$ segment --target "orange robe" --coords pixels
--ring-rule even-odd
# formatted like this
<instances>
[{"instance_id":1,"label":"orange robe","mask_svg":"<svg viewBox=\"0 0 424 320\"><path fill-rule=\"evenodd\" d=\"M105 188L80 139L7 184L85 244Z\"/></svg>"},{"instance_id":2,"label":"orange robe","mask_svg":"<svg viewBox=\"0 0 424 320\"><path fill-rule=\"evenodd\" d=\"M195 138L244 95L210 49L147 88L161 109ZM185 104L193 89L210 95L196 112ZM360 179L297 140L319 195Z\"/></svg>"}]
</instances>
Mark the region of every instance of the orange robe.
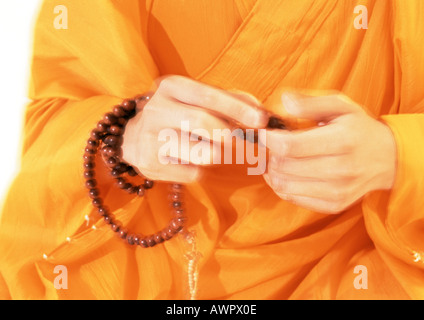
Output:
<instances>
[{"instance_id":1,"label":"orange robe","mask_svg":"<svg viewBox=\"0 0 424 320\"><path fill-rule=\"evenodd\" d=\"M190 297L187 253L192 246L183 235L150 249L125 245L96 214L84 186L82 154L90 131L107 111L122 99L147 91L156 77L171 73L184 75L224 89L238 89L254 94L270 111L283 113L279 96L285 88L339 90L387 123L393 131L398 147L398 165L395 186L391 192L373 192L353 207L339 215L325 215L312 212L286 202L277 197L260 176L247 176L244 166L223 165L208 169L203 180L187 187L188 230L193 231L197 253L197 299L424 299L424 100L424 2L420 0L304 0L290 1L268 0L185 0L151 0L101 1L52 0L44 2L36 25L30 95L32 101L26 110L21 169L10 190L2 213L0 227L0 297L15 299L185 299ZM166 199L167 185L158 183L142 200L125 194L115 188L103 169L104 176L99 177L100 189L119 220L142 233L155 232L167 223L171 214ZM62 4L68 9L68 29L54 29L54 8ZM354 28L355 5L366 5L369 18L367 30ZM56 289L54 269L59 265L67 267L68 289ZM355 266L367 267L368 289L355 289Z\"/></svg>"}]
</instances>

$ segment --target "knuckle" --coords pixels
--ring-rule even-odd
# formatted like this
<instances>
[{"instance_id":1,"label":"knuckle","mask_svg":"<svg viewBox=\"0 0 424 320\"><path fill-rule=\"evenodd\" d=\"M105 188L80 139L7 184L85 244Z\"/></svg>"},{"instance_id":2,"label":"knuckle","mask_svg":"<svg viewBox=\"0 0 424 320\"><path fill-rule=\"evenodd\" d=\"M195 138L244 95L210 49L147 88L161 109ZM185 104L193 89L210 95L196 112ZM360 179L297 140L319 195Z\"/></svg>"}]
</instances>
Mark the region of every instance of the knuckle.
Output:
<instances>
[{"instance_id":1,"label":"knuckle","mask_svg":"<svg viewBox=\"0 0 424 320\"><path fill-rule=\"evenodd\" d=\"M159 83L157 91L162 92L167 92L171 91L171 89L175 87L176 83L177 83L181 80L181 76L174 75L170 75L163 78Z\"/></svg>"},{"instance_id":2,"label":"knuckle","mask_svg":"<svg viewBox=\"0 0 424 320\"><path fill-rule=\"evenodd\" d=\"M327 212L331 214L337 214L343 211L344 209L343 203L342 202L334 201L336 202L332 202L329 206Z\"/></svg>"},{"instance_id":3,"label":"knuckle","mask_svg":"<svg viewBox=\"0 0 424 320\"><path fill-rule=\"evenodd\" d=\"M348 160L339 166L340 174L341 177L347 179L352 179L358 177L358 175L360 171L360 169L353 160Z\"/></svg>"},{"instance_id":4,"label":"knuckle","mask_svg":"<svg viewBox=\"0 0 424 320\"><path fill-rule=\"evenodd\" d=\"M335 202L337 204L343 203L345 201L346 197L346 192L343 190L338 189L334 189L332 193L332 198L334 203Z\"/></svg>"},{"instance_id":5,"label":"knuckle","mask_svg":"<svg viewBox=\"0 0 424 320\"><path fill-rule=\"evenodd\" d=\"M292 135L290 134L288 134L281 145L281 155L283 156L287 156L293 153L294 151L294 140Z\"/></svg>"},{"instance_id":6,"label":"knuckle","mask_svg":"<svg viewBox=\"0 0 424 320\"><path fill-rule=\"evenodd\" d=\"M209 127L210 119L210 117L204 112L199 112L196 114L188 113L187 115L189 119L190 122L194 124L193 125L192 129L205 129Z\"/></svg>"},{"instance_id":7,"label":"knuckle","mask_svg":"<svg viewBox=\"0 0 424 320\"><path fill-rule=\"evenodd\" d=\"M216 106L218 101L218 98L216 93L210 90L206 89L200 89L194 92L197 96L198 95L199 100L203 106Z\"/></svg>"},{"instance_id":8,"label":"knuckle","mask_svg":"<svg viewBox=\"0 0 424 320\"><path fill-rule=\"evenodd\" d=\"M164 92L168 91L169 87L169 81L171 81L167 78L163 78L165 79L161 80L158 86L156 91L155 96Z\"/></svg>"},{"instance_id":9,"label":"knuckle","mask_svg":"<svg viewBox=\"0 0 424 320\"><path fill-rule=\"evenodd\" d=\"M152 112L154 112L156 108L155 105L156 100L152 100L144 106L142 114L142 117L148 116L152 114Z\"/></svg>"},{"instance_id":10,"label":"knuckle","mask_svg":"<svg viewBox=\"0 0 424 320\"><path fill-rule=\"evenodd\" d=\"M245 107L236 102L231 102L233 103L230 103L229 109L231 113L231 117L236 120L240 122L247 123L250 121L249 111L248 108Z\"/></svg>"},{"instance_id":11,"label":"knuckle","mask_svg":"<svg viewBox=\"0 0 424 320\"><path fill-rule=\"evenodd\" d=\"M341 191L334 192L334 196L333 200L330 205L330 211L335 214L340 213L346 210L352 202L351 201L351 196L352 194L349 188L345 188Z\"/></svg>"},{"instance_id":12,"label":"knuckle","mask_svg":"<svg viewBox=\"0 0 424 320\"><path fill-rule=\"evenodd\" d=\"M156 92L155 94L150 100L144 107L142 112L141 113L142 117L149 115L149 116L158 112L163 112L163 110L166 110L167 103L167 99L163 96L159 94Z\"/></svg>"}]
</instances>

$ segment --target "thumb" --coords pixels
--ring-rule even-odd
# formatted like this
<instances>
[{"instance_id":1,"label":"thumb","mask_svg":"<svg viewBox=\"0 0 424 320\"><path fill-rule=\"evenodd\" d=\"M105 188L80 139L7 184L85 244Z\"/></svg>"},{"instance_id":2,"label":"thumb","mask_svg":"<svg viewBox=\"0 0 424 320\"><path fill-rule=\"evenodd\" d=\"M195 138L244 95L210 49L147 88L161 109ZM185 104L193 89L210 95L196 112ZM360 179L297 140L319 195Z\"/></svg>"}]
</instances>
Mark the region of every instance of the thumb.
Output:
<instances>
[{"instance_id":1,"label":"thumb","mask_svg":"<svg viewBox=\"0 0 424 320\"><path fill-rule=\"evenodd\" d=\"M342 115L362 111L362 108L352 101L346 96L339 94L316 96L307 95L298 93L291 92L289 93L285 93L281 96L283 105L288 113L298 118L319 121L329 121Z\"/></svg>"}]
</instances>

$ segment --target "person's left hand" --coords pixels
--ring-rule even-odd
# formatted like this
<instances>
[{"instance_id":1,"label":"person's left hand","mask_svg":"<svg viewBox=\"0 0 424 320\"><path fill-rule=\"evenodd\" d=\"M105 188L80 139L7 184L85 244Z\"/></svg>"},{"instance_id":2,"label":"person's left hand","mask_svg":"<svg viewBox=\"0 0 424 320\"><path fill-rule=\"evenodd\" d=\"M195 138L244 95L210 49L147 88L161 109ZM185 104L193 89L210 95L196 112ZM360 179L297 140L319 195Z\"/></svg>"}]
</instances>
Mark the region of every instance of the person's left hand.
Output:
<instances>
[{"instance_id":1,"label":"person's left hand","mask_svg":"<svg viewBox=\"0 0 424 320\"><path fill-rule=\"evenodd\" d=\"M322 213L333 214L340 213L362 198L367 193L376 190L390 190L394 183L396 172L396 145L392 132L388 126L370 116L359 106L343 95L339 94L317 97L289 93L282 95L282 100L287 112L298 118L314 120L319 125L311 129L290 131L276 130L267 130L266 138L261 134L260 139L269 149L268 171L264 176L267 183L278 196L297 205Z\"/></svg>"}]
</instances>

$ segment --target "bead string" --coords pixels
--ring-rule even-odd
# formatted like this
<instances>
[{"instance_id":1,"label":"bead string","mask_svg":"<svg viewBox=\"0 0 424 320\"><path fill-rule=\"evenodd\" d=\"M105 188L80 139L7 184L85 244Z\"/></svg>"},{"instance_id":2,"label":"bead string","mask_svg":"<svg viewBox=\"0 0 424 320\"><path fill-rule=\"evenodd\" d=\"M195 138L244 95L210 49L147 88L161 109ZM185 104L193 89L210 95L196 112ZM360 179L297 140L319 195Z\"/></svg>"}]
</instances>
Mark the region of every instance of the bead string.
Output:
<instances>
[{"instance_id":1,"label":"bead string","mask_svg":"<svg viewBox=\"0 0 424 320\"><path fill-rule=\"evenodd\" d=\"M175 235L183 229L186 218L184 212L182 200L183 186L179 184L171 184L170 198L174 215L174 217L165 228L154 234L145 236L132 233L122 226L121 222L111 213L108 207L104 204L99 191L95 177L95 160L96 154L100 152L104 162L110 171L110 175L115 179L118 187L130 194L136 194L141 197L144 196L146 190L153 188L154 182L144 178L144 183L140 185L135 185L129 182L123 175L126 174L133 177L138 175L134 168L126 163L121 161L122 153L123 134L128 120L135 116L137 105L144 105L149 101L149 96L143 95L135 98L124 100L121 104L114 107L112 112L106 113L101 121L98 122L96 129L92 130L86 146L84 156L84 177L86 180L85 184L89 191L89 195L92 200L93 207L96 207L99 214L103 219L120 238L124 240L130 245L138 245L144 248L152 247L158 244L171 239Z\"/></svg>"},{"instance_id":2,"label":"bead string","mask_svg":"<svg viewBox=\"0 0 424 320\"><path fill-rule=\"evenodd\" d=\"M105 114L102 120L97 123L96 129L92 130L86 146L84 156L84 172L85 184L89 191L88 193L93 205L103 219L120 238L130 245L137 245L143 248L149 248L172 238L183 230L186 219L183 207L183 186L176 183L170 185L170 199L174 217L165 228L154 234L145 236L129 232L114 216L103 202L97 184L95 169L95 157L99 152L105 164L109 168L110 174L116 182L117 187L131 194L135 194L140 197L144 197L146 190L153 188L154 182L144 178L144 184L135 185L128 181L124 175L135 177L139 175L132 166L120 160L122 156L122 146L125 127L129 120L135 116L138 106L141 110L150 98L147 94L135 98L125 100L119 105L115 106L111 112ZM185 232L185 239L190 247L184 256L187 260L187 271L189 295L192 301L196 299L198 288L198 261L202 255L197 250L194 232ZM267 128L276 129L286 129L285 123L278 117L270 116ZM243 138L254 143L258 143L258 135L256 131L253 137L246 135L246 130L243 130ZM87 226L90 222L90 218L86 216ZM45 253L42 258L47 259ZM68 236L67 241L72 241Z\"/></svg>"},{"instance_id":3,"label":"bead string","mask_svg":"<svg viewBox=\"0 0 424 320\"><path fill-rule=\"evenodd\" d=\"M169 239L182 230L186 219L181 200L182 196L183 186L179 184L171 184L171 194L172 208L174 212L174 217L170 222L167 227L156 233L148 236L143 236L131 233L126 229L121 224L104 204L99 191L95 177L95 160L96 154L100 152L104 162L109 169L111 175L116 181L118 187L130 194L136 194L141 197L144 196L146 190L153 188L154 182L144 178L144 183L140 185L133 185L122 175L125 174L133 178L138 175L135 169L127 163L121 161L123 137L126 125L131 118L135 116L136 112L137 106L143 108L150 98L148 95L142 95L132 99L126 99L119 105L115 106L111 112L105 114L102 120L97 123L96 129L92 130L86 146L84 156L84 177L86 180L85 184L89 191L89 196L92 200L93 206L97 208L98 213L111 228L115 232L130 245L138 245L144 248L152 247ZM268 128L286 129L284 122L275 116L271 116L268 123ZM258 138L256 133L252 142L257 142ZM243 138L248 138L245 133Z\"/></svg>"}]
</instances>

